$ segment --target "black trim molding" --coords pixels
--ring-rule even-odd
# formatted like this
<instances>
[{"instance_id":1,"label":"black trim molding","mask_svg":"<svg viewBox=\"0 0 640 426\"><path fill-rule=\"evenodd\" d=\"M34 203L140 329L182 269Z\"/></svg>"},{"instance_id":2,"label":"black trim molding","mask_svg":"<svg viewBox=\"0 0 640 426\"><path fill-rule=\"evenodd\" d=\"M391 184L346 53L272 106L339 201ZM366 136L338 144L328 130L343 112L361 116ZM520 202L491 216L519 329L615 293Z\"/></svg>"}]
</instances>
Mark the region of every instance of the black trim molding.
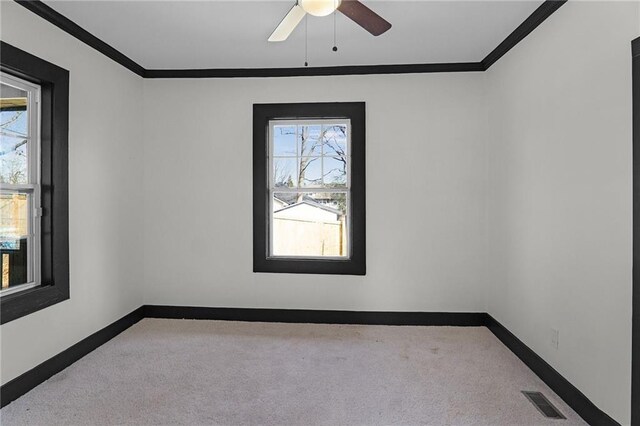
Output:
<instances>
[{"instance_id":1,"label":"black trim molding","mask_svg":"<svg viewBox=\"0 0 640 426\"><path fill-rule=\"evenodd\" d=\"M0 402L2 407L21 396L144 318L189 319L264 322L301 323L429 326L467 326L478 327L485 326L509 349L589 424L606 426L619 424L596 406L574 386L552 367L501 324L488 314L481 312L378 312L317 310L230 308L145 305L106 327L2 386L0 390Z\"/></svg>"},{"instance_id":2,"label":"black trim molding","mask_svg":"<svg viewBox=\"0 0 640 426\"><path fill-rule=\"evenodd\" d=\"M486 313L486 327L506 346L537 375L559 396L577 413L588 423L592 425L605 426L620 426L617 422L592 403L585 395L531 349L501 324L490 315Z\"/></svg>"},{"instance_id":3,"label":"black trim molding","mask_svg":"<svg viewBox=\"0 0 640 426\"><path fill-rule=\"evenodd\" d=\"M504 55L521 41L536 28L564 4L568 0L547 0L542 4L519 26L502 42L481 61L484 69L487 70Z\"/></svg>"},{"instance_id":4,"label":"black trim molding","mask_svg":"<svg viewBox=\"0 0 640 426\"><path fill-rule=\"evenodd\" d=\"M146 70L141 66L108 44L87 31L66 17L39 0L14 0L22 6L56 26L101 53L140 76L144 77Z\"/></svg>"},{"instance_id":5,"label":"black trim molding","mask_svg":"<svg viewBox=\"0 0 640 426\"><path fill-rule=\"evenodd\" d=\"M5 296L0 299L1 312L0 323L3 324L70 298L69 281L69 238L68 209L68 133L69 111L69 72L66 70L32 55L4 42L0 41L0 67L3 71L41 85L41 200L43 211L41 222L41 286Z\"/></svg>"},{"instance_id":6,"label":"black trim molding","mask_svg":"<svg viewBox=\"0 0 640 426\"><path fill-rule=\"evenodd\" d=\"M98 331L58 354L5 384L0 388L0 407L3 407L28 392L54 375L63 370L130 327L139 321L144 317L144 307L141 307L104 328Z\"/></svg>"},{"instance_id":7,"label":"black trim molding","mask_svg":"<svg viewBox=\"0 0 640 426\"><path fill-rule=\"evenodd\" d=\"M449 63L415 64L371 65L363 65L289 68L251 68L229 69L196 69L174 70L170 69L164 70L146 70L145 78L217 78L264 77L285 77L353 75L388 74L427 73L460 72L480 72L485 70L481 62L473 62L469 63Z\"/></svg>"},{"instance_id":8,"label":"black trim molding","mask_svg":"<svg viewBox=\"0 0 640 426\"><path fill-rule=\"evenodd\" d=\"M156 318L239 321L258 322L293 323L334 324L383 325L442 326L485 326L486 313L477 312L377 312L330 310L265 309L249 308L227 308L145 305L145 317Z\"/></svg>"},{"instance_id":9,"label":"black trim molding","mask_svg":"<svg viewBox=\"0 0 640 426\"><path fill-rule=\"evenodd\" d=\"M633 156L633 260L632 285L632 358L631 425L640 426L640 38L636 38L632 43L632 91L633 113L632 117L633 133L633 140L632 144Z\"/></svg>"},{"instance_id":10,"label":"black trim molding","mask_svg":"<svg viewBox=\"0 0 640 426\"><path fill-rule=\"evenodd\" d=\"M568 0L547 0L540 6L502 42L480 62L416 64L367 65L291 68L285 68L177 69L146 69L128 57L39 0L13 0L21 5L140 76L146 78L221 78L266 77L320 76L343 75L391 74L457 72L483 72L523 39Z\"/></svg>"},{"instance_id":11,"label":"black trim molding","mask_svg":"<svg viewBox=\"0 0 640 426\"><path fill-rule=\"evenodd\" d=\"M253 272L262 272L359 275L366 274L365 155L365 102L345 102L341 103L299 103L277 104L253 104ZM344 260L334 260L282 258L270 257L268 252L269 234L269 219L267 213L270 209L268 185L268 129L270 121L287 119L349 119L351 123L351 136L349 142L351 149L350 173L351 177L349 216L349 240L351 244L351 257Z\"/></svg>"}]
</instances>

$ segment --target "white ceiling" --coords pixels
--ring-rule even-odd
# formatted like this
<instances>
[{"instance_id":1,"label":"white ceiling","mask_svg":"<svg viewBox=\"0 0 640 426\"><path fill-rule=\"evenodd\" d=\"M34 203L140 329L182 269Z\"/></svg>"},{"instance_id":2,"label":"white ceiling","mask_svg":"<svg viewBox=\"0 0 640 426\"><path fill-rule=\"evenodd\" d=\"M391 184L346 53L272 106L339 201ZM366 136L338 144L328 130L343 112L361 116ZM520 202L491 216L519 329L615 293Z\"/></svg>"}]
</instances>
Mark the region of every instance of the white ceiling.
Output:
<instances>
[{"instance_id":1,"label":"white ceiling","mask_svg":"<svg viewBox=\"0 0 640 426\"><path fill-rule=\"evenodd\" d=\"M294 0L236 1L166 1L129 1L45 0L48 5L147 69L234 68L272 68L304 66L304 20L286 42L269 44L267 38L293 4ZM363 0L364 3L394 25L390 31L376 38L339 13L337 17L338 53L333 53L333 17L308 17L308 54L310 66L401 64L412 63L479 62L534 11L543 1L427 1Z\"/></svg>"}]
</instances>

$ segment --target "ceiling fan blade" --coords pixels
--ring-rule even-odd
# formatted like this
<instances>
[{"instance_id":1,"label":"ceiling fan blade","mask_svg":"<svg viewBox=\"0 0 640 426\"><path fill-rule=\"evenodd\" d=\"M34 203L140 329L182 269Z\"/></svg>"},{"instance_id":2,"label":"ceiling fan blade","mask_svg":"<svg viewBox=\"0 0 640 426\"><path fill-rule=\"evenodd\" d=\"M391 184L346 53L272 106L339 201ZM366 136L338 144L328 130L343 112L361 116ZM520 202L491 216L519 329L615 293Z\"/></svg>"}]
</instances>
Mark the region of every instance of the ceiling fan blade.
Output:
<instances>
[{"instance_id":1,"label":"ceiling fan blade","mask_svg":"<svg viewBox=\"0 0 640 426\"><path fill-rule=\"evenodd\" d=\"M296 3L287 14L272 33L268 40L270 42L278 42L286 40L293 31L304 17L306 13L303 8Z\"/></svg>"},{"instance_id":2,"label":"ceiling fan blade","mask_svg":"<svg viewBox=\"0 0 640 426\"><path fill-rule=\"evenodd\" d=\"M342 0L338 10L356 23L375 36L379 36L390 29L392 25L358 0Z\"/></svg>"}]
</instances>

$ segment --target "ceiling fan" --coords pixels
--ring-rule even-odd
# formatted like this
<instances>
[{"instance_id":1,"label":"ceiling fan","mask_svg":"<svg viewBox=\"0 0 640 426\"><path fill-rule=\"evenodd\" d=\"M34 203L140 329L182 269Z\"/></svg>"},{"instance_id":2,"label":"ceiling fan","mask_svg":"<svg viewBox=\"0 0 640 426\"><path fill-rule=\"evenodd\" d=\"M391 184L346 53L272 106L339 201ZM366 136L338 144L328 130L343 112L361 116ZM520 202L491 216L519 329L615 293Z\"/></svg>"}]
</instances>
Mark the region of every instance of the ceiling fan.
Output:
<instances>
[{"instance_id":1,"label":"ceiling fan","mask_svg":"<svg viewBox=\"0 0 640 426\"><path fill-rule=\"evenodd\" d=\"M327 16L337 10L352 20L373 35L377 36L382 34L391 28L391 24L370 9L358 0L297 0L295 4L279 24L268 39L271 42L278 42L286 40L304 17L308 13L314 16Z\"/></svg>"}]
</instances>

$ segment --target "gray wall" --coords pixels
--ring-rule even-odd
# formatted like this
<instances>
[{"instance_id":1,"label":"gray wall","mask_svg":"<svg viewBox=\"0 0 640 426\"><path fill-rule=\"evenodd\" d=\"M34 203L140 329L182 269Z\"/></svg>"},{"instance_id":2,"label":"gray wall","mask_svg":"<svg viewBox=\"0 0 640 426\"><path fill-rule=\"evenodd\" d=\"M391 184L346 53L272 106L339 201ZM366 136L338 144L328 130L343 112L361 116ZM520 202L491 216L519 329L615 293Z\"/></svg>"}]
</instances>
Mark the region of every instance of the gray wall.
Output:
<instances>
[{"instance_id":1,"label":"gray wall","mask_svg":"<svg viewBox=\"0 0 640 426\"><path fill-rule=\"evenodd\" d=\"M70 71L69 176L70 299L1 326L1 382L5 383L142 305L142 221L143 217L141 189L143 153L141 115L143 85L141 78L13 2L1 1L0 36L2 40Z\"/></svg>"},{"instance_id":2,"label":"gray wall","mask_svg":"<svg viewBox=\"0 0 640 426\"><path fill-rule=\"evenodd\" d=\"M624 425L630 423L631 297L632 234L631 69L630 41L638 35L640 9L637 2L569 2L488 71L489 112L489 215L491 248L488 311L575 385L599 407ZM551 346L551 328L561 332L558 350Z\"/></svg>"},{"instance_id":3,"label":"gray wall","mask_svg":"<svg viewBox=\"0 0 640 426\"><path fill-rule=\"evenodd\" d=\"M284 308L421 311L482 311L485 259L485 150L484 75L477 73L388 76L359 76L300 78L180 80L146 80L144 84L145 142L145 302L152 304ZM367 275L363 277L252 273L252 108L253 102L365 101L367 109Z\"/></svg>"}]
</instances>

